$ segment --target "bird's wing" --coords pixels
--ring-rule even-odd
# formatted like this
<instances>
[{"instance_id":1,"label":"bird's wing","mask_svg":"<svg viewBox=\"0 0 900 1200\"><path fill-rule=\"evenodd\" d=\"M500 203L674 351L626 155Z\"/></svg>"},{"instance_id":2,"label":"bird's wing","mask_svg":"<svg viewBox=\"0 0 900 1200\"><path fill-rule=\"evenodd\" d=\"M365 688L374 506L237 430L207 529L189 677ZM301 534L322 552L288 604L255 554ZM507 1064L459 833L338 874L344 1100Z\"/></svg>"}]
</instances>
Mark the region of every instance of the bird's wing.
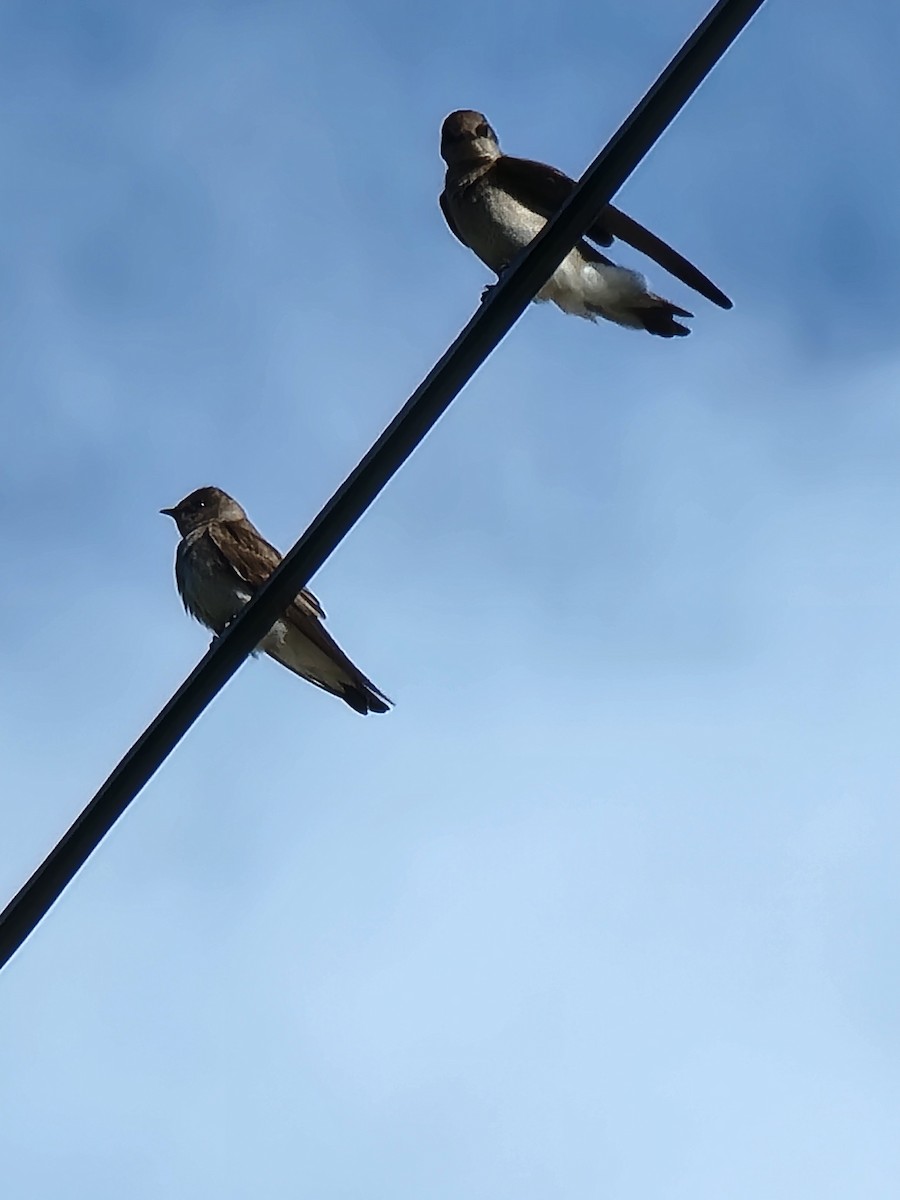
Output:
<instances>
[{"instance_id":1,"label":"bird's wing","mask_svg":"<svg viewBox=\"0 0 900 1200\"><path fill-rule=\"evenodd\" d=\"M208 533L219 550L239 577L255 588L262 585L281 561L281 555L248 523L212 522ZM312 593L304 589L285 610L284 620L288 622L336 665L341 668L352 678L360 678L368 683L326 630L321 622L324 615L323 609Z\"/></svg>"},{"instance_id":2,"label":"bird's wing","mask_svg":"<svg viewBox=\"0 0 900 1200\"><path fill-rule=\"evenodd\" d=\"M700 270L661 239L610 203L603 211L600 220L610 233L651 258L676 278L724 310L732 308L732 301L707 277Z\"/></svg>"},{"instance_id":3,"label":"bird's wing","mask_svg":"<svg viewBox=\"0 0 900 1200\"><path fill-rule=\"evenodd\" d=\"M239 577L254 588L261 587L281 561L282 555L262 537L250 523L223 522L219 521L210 524L207 532L216 547ZM296 597L291 606L307 613L314 619L325 619L325 613L319 601L312 592L304 588Z\"/></svg>"},{"instance_id":4,"label":"bird's wing","mask_svg":"<svg viewBox=\"0 0 900 1200\"><path fill-rule=\"evenodd\" d=\"M343 696L358 711L365 712L367 707L359 708L353 699L354 694L365 699L366 706L375 711L386 711L390 701L352 661L308 607L295 603L286 612L285 619L305 641L289 637L276 647L271 647L268 652L284 665L327 690ZM306 647L310 643L319 654L312 656Z\"/></svg>"},{"instance_id":5,"label":"bird's wing","mask_svg":"<svg viewBox=\"0 0 900 1200\"><path fill-rule=\"evenodd\" d=\"M455 238L460 241L463 245L467 244L462 237L458 228L451 214L450 207L446 197L446 190L440 194L439 201L440 207L448 227Z\"/></svg>"},{"instance_id":6,"label":"bird's wing","mask_svg":"<svg viewBox=\"0 0 900 1200\"><path fill-rule=\"evenodd\" d=\"M575 182L562 172L547 164L502 154L491 166L489 173L492 180L525 206L547 218L553 215L568 199L575 186ZM597 220L587 231L586 236L600 246L610 246L614 238L601 220Z\"/></svg>"},{"instance_id":7,"label":"bird's wing","mask_svg":"<svg viewBox=\"0 0 900 1200\"><path fill-rule=\"evenodd\" d=\"M322 624L325 614L317 598L307 589L302 589L285 611L283 619L314 647L320 658L289 637L279 645L268 648L267 652L297 674L342 697L359 712L385 712L391 702L355 665L333 639ZM207 532L216 547L239 577L254 588L263 585L283 557L248 523L212 522Z\"/></svg>"},{"instance_id":8,"label":"bird's wing","mask_svg":"<svg viewBox=\"0 0 900 1200\"><path fill-rule=\"evenodd\" d=\"M594 243L606 247L617 237L651 258L676 278L718 306L728 309L732 307L732 301L695 266L661 239L612 204L605 207L585 235ZM493 164L491 171L498 184L524 204L548 218L560 208L574 189L575 182L563 173L545 164L504 155Z\"/></svg>"}]
</instances>

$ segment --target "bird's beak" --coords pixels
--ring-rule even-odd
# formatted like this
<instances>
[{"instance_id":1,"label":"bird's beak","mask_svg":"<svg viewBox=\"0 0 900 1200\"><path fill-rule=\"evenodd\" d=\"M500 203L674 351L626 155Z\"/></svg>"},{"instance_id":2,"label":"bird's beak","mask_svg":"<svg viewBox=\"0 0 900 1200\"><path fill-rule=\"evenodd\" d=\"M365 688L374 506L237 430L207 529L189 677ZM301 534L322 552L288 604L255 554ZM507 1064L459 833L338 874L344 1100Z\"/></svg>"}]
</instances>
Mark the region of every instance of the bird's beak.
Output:
<instances>
[{"instance_id":1,"label":"bird's beak","mask_svg":"<svg viewBox=\"0 0 900 1200\"><path fill-rule=\"evenodd\" d=\"M163 508L159 510L160 514L169 516L174 519L176 515L176 509L172 508Z\"/></svg>"}]
</instances>

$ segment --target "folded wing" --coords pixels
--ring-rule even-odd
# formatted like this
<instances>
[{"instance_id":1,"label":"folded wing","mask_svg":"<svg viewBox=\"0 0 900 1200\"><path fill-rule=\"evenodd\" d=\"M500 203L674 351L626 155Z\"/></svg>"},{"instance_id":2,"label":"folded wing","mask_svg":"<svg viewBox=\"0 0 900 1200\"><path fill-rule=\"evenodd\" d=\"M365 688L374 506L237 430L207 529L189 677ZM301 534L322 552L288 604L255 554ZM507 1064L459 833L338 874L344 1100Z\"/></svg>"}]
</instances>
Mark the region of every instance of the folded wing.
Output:
<instances>
[{"instance_id":1,"label":"folded wing","mask_svg":"<svg viewBox=\"0 0 900 1200\"><path fill-rule=\"evenodd\" d=\"M587 230L586 237L597 245L608 247L616 237L649 257L676 278L718 306L727 309L732 307L732 302L705 274L665 242L612 204L605 207L597 219ZM576 183L565 174L547 164L504 155L489 168L497 183L523 204L547 218L553 215L569 197ZM458 235L448 218L452 231ZM446 218L446 207L442 204Z\"/></svg>"}]
</instances>

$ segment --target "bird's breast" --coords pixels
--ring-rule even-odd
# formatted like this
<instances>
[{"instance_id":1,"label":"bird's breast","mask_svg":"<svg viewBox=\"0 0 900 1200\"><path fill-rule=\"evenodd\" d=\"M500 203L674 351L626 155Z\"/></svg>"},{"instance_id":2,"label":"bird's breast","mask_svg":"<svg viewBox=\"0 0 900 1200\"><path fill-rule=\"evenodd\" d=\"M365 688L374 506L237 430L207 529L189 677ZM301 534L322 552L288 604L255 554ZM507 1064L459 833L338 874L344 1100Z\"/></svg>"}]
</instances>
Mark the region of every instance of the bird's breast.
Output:
<instances>
[{"instance_id":1,"label":"bird's breast","mask_svg":"<svg viewBox=\"0 0 900 1200\"><path fill-rule=\"evenodd\" d=\"M544 218L528 208L503 189L492 185L482 177L466 185L457 186L449 194L452 213L463 239L486 265L498 272L505 266L533 239L546 223Z\"/></svg>"},{"instance_id":2,"label":"bird's breast","mask_svg":"<svg viewBox=\"0 0 900 1200\"><path fill-rule=\"evenodd\" d=\"M218 634L231 622L250 597L251 592L224 560L220 552L202 530L188 535L179 545L176 555L175 575L177 587L186 608L195 618Z\"/></svg>"}]
</instances>

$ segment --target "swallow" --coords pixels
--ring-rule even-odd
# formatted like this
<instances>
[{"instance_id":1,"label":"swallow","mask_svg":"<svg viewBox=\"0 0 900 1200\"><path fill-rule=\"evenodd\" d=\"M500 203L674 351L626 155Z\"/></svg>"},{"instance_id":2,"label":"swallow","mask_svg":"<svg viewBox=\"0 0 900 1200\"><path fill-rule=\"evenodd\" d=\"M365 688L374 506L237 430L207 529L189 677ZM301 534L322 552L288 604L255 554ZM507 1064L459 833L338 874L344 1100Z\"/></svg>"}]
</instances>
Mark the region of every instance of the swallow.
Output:
<instances>
[{"instance_id":1,"label":"swallow","mask_svg":"<svg viewBox=\"0 0 900 1200\"><path fill-rule=\"evenodd\" d=\"M240 504L217 487L201 487L172 507L159 510L175 520L181 539L176 550L175 575L177 588L187 612L219 636L277 567L283 556L255 529ZM392 702L356 667L321 624L326 616L317 598L307 589L301 590L258 647L300 677L343 700L358 713L385 713Z\"/></svg>"},{"instance_id":2,"label":"swallow","mask_svg":"<svg viewBox=\"0 0 900 1200\"><path fill-rule=\"evenodd\" d=\"M447 166L440 206L451 233L500 276L568 198L576 184L568 176L547 164L502 154L496 134L482 112L461 109L448 115L441 129L441 155ZM666 338L686 336L691 330L674 318L689 318L694 314L649 291L643 275L615 264L595 247L609 247L617 237L651 258L679 280L721 308L731 309L732 301L689 261L614 205L609 203L577 244L534 299L553 302L564 311L592 320L600 318Z\"/></svg>"}]
</instances>

